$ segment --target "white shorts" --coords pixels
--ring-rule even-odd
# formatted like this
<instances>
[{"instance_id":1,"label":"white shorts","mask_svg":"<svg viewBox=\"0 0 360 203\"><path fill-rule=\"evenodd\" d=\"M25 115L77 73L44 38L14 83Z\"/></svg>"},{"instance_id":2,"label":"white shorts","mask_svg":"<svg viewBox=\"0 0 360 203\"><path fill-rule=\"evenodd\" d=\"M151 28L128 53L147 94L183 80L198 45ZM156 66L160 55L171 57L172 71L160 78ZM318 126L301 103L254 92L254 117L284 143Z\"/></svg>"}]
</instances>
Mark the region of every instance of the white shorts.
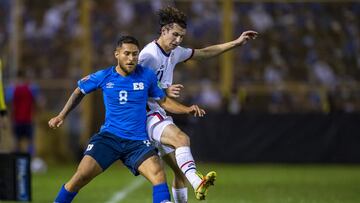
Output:
<instances>
[{"instance_id":1,"label":"white shorts","mask_svg":"<svg viewBox=\"0 0 360 203\"><path fill-rule=\"evenodd\" d=\"M149 138L152 143L159 151L159 155L162 156L173 152L175 149L169 146L161 144L161 136L166 126L171 125L169 124L174 124L172 117L162 114L161 113L156 111L156 112L149 113L147 116L147 131Z\"/></svg>"}]
</instances>

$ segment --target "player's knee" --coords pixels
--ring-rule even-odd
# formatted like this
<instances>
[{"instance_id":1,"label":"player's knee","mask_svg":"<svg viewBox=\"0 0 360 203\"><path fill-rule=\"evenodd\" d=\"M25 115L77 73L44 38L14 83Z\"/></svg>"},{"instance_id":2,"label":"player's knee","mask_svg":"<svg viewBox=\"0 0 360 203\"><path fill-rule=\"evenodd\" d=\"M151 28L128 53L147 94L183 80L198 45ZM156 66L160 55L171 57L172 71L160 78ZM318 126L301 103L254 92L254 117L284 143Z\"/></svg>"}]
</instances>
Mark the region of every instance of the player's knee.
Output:
<instances>
[{"instance_id":1,"label":"player's knee","mask_svg":"<svg viewBox=\"0 0 360 203\"><path fill-rule=\"evenodd\" d=\"M152 180L153 185L162 184L160 183L166 182L166 176L164 171L160 168L158 169L160 170L156 170L153 174L152 176L153 178L153 182Z\"/></svg>"},{"instance_id":2,"label":"player's knee","mask_svg":"<svg viewBox=\"0 0 360 203\"><path fill-rule=\"evenodd\" d=\"M176 137L175 135L177 142L176 146L177 145L176 147L175 145L176 148L186 146L190 146L190 139L184 132L180 131L178 133L177 131Z\"/></svg>"},{"instance_id":3,"label":"player's knee","mask_svg":"<svg viewBox=\"0 0 360 203\"><path fill-rule=\"evenodd\" d=\"M179 129L177 129L172 131L164 136L166 138L162 138L162 143L167 144L175 148L177 148L185 146L190 146L190 140L188 136L183 132Z\"/></svg>"}]
</instances>

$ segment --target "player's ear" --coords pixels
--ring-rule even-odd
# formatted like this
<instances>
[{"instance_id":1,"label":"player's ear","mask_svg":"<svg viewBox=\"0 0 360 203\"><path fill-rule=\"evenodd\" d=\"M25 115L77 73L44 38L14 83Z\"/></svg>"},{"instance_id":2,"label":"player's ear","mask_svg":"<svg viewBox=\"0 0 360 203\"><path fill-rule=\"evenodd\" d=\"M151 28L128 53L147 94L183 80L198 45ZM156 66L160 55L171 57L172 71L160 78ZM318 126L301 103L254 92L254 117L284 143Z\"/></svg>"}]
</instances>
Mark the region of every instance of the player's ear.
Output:
<instances>
[{"instance_id":1,"label":"player's ear","mask_svg":"<svg viewBox=\"0 0 360 203\"><path fill-rule=\"evenodd\" d=\"M119 54L118 50L115 50L114 53L115 58L118 58Z\"/></svg>"},{"instance_id":2,"label":"player's ear","mask_svg":"<svg viewBox=\"0 0 360 203\"><path fill-rule=\"evenodd\" d=\"M164 25L161 29L161 35L165 34L166 29Z\"/></svg>"}]
</instances>

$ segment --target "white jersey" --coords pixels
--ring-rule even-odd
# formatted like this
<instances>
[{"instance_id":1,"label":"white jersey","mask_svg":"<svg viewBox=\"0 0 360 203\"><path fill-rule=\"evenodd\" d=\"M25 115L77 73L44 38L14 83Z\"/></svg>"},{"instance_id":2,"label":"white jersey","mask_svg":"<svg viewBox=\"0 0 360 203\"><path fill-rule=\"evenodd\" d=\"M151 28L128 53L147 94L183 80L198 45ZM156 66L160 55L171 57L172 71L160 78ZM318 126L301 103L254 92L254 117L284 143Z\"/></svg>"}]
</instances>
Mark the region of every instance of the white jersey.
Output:
<instances>
[{"instance_id":1,"label":"white jersey","mask_svg":"<svg viewBox=\"0 0 360 203\"><path fill-rule=\"evenodd\" d=\"M191 58L195 50L188 48L186 48L179 46L173 50L168 54L154 41L145 46L141 51L139 55L139 64L150 68L154 70L158 78L159 84L161 88L167 88L172 85L173 79L173 72L175 67L177 63L184 62ZM149 99L148 104L151 111L149 112L159 111L165 114L165 111L158 105L156 101Z\"/></svg>"}]
</instances>

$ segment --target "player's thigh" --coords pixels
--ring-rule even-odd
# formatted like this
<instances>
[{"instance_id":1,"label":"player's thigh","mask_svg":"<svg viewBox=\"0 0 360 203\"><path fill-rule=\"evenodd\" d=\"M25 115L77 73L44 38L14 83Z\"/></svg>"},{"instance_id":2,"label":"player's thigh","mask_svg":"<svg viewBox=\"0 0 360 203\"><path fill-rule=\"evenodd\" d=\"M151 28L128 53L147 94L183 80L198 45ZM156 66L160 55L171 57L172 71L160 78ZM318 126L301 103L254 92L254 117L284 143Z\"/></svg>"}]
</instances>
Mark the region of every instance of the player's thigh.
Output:
<instances>
[{"instance_id":1,"label":"player's thigh","mask_svg":"<svg viewBox=\"0 0 360 203\"><path fill-rule=\"evenodd\" d=\"M102 170L100 166L96 161L95 159L88 155L85 155L81 161L76 172L71 178L65 185L66 189L72 192L76 192L78 191L87 184L94 178L102 172Z\"/></svg>"},{"instance_id":2,"label":"player's thigh","mask_svg":"<svg viewBox=\"0 0 360 203\"><path fill-rule=\"evenodd\" d=\"M87 155L93 158L98 164L102 169L104 171L112 164L121 157L121 152L120 150L122 149L121 140L119 137L106 133L98 133L93 136L92 136L86 149L83 155Z\"/></svg>"},{"instance_id":3,"label":"player's thigh","mask_svg":"<svg viewBox=\"0 0 360 203\"><path fill-rule=\"evenodd\" d=\"M161 157L169 153L171 153L175 150L173 146L167 145L162 144L160 140L161 140L161 136L163 132L165 127L172 124L174 125L172 118L170 116L166 116L166 114L162 114L159 112L155 112L147 115L147 130L149 138L152 144L159 150L159 154Z\"/></svg>"},{"instance_id":4,"label":"player's thigh","mask_svg":"<svg viewBox=\"0 0 360 203\"><path fill-rule=\"evenodd\" d=\"M138 167L138 171L154 185L160 184L161 183L166 182L166 179L164 170L160 162L160 158L157 156L155 155L150 157L141 163L142 164Z\"/></svg>"},{"instance_id":5,"label":"player's thigh","mask_svg":"<svg viewBox=\"0 0 360 203\"><path fill-rule=\"evenodd\" d=\"M190 141L188 136L175 125L171 124L173 125L167 125L164 129L161 136L161 143L164 144L172 146L176 148L183 146L188 146L190 145Z\"/></svg>"},{"instance_id":6,"label":"player's thigh","mask_svg":"<svg viewBox=\"0 0 360 203\"><path fill-rule=\"evenodd\" d=\"M173 119L169 116L160 112L152 112L154 113L149 113L147 116L147 130L150 141L160 143L160 139L162 135L165 128L169 125L174 125Z\"/></svg>"},{"instance_id":7,"label":"player's thigh","mask_svg":"<svg viewBox=\"0 0 360 203\"><path fill-rule=\"evenodd\" d=\"M85 155L81 161L78 167L77 171L82 172L80 173L86 174L91 177L94 177L102 172L103 170L97 161L92 157L88 155Z\"/></svg>"}]
</instances>

